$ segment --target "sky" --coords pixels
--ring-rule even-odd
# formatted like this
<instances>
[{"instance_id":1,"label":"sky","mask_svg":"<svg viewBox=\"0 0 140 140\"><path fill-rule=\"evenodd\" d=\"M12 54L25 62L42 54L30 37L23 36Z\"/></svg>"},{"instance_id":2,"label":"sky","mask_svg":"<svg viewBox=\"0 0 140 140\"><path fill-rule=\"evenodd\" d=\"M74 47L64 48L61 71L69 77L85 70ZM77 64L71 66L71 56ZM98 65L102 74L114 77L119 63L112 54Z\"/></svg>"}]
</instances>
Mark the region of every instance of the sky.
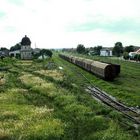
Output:
<instances>
[{"instance_id":1,"label":"sky","mask_svg":"<svg viewBox=\"0 0 140 140\"><path fill-rule=\"evenodd\" d=\"M98 45L102 45L104 47L113 47L115 43L119 41L122 42L123 46L132 45L140 46L140 0L0 0L0 47L5 47L9 48L17 43L21 42L21 39L26 35L29 37L32 43L32 48L38 47L39 48L44 48L48 49L53 48L76 48L78 44L82 44L86 47L93 47Z\"/></svg>"}]
</instances>

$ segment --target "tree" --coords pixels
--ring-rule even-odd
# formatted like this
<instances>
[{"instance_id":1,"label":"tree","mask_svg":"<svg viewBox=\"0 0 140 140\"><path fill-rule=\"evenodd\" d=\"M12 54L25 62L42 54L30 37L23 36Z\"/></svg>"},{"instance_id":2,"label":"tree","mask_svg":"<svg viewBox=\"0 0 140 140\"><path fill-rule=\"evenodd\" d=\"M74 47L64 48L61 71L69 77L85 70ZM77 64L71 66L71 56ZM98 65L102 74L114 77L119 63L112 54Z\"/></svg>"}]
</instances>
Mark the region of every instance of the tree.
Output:
<instances>
[{"instance_id":1,"label":"tree","mask_svg":"<svg viewBox=\"0 0 140 140\"><path fill-rule=\"evenodd\" d=\"M85 54L88 54L89 52L89 48L85 48Z\"/></svg>"},{"instance_id":2,"label":"tree","mask_svg":"<svg viewBox=\"0 0 140 140\"><path fill-rule=\"evenodd\" d=\"M140 61L140 54L136 54L134 57L134 60L139 61Z\"/></svg>"},{"instance_id":3,"label":"tree","mask_svg":"<svg viewBox=\"0 0 140 140\"><path fill-rule=\"evenodd\" d=\"M17 44L11 47L10 50L10 51L14 51L22 49L21 48L21 47L20 43L17 43Z\"/></svg>"},{"instance_id":4,"label":"tree","mask_svg":"<svg viewBox=\"0 0 140 140\"><path fill-rule=\"evenodd\" d=\"M1 57L0 55L0 59L3 61L4 58L6 58L2 55Z\"/></svg>"},{"instance_id":5,"label":"tree","mask_svg":"<svg viewBox=\"0 0 140 140\"><path fill-rule=\"evenodd\" d=\"M0 51L7 51L8 49L4 47L2 47L1 46Z\"/></svg>"},{"instance_id":6,"label":"tree","mask_svg":"<svg viewBox=\"0 0 140 140\"><path fill-rule=\"evenodd\" d=\"M127 45L124 49L124 52L129 52L127 53L131 52L134 52L134 46L132 45L128 46Z\"/></svg>"},{"instance_id":7,"label":"tree","mask_svg":"<svg viewBox=\"0 0 140 140\"><path fill-rule=\"evenodd\" d=\"M114 47L113 50L113 54L117 56L118 57L122 55L123 51L123 46L121 42L116 42Z\"/></svg>"},{"instance_id":8,"label":"tree","mask_svg":"<svg viewBox=\"0 0 140 140\"><path fill-rule=\"evenodd\" d=\"M96 55L100 55L100 51L102 48L102 46L96 46L98 47L94 47L94 52Z\"/></svg>"},{"instance_id":9,"label":"tree","mask_svg":"<svg viewBox=\"0 0 140 140\"><path fill-rule=\"evenodd\" d=\"M84 45L80 44L78 44L77 49L76 49L78 53L85 53L85 49Z\"/></svg>"},{"instance_id":10,"label":"tree","mask_svg":"<svg viewBox=\"0 0 140 140\"><path fill-rule=\"evenodd\" d=\"M138 57L138 61L140 61L140 55L139 53L137 59Z\"/></svg>"},{"instance_id":11,"label":"tree","mask_svg":"<svg viewBox=\"0 0 140 140\"><path fill-rule=\"evenodd\" d=\"M53 54L51 50L46 50L46 55L49 55L47 56L52 57Z\"/></svg>"},{"instance_id":12,"label":"tree","mask_svg":"<svg viewBox=\"0 0 140 140\"><path fill-rule=\"evenodd\" d=\"M44 55L48 55L46 56L52 57L53 54L51 50L46 49L42 49L40 52L41 55L43 56Z\"/></svg>"},{"instance_id":13,"label":"tree","mask_svg":"<svg viewBox=\"0 0 140 140\"><path fill-rule=\"evenodd\" d=\"M129 59L129 53L128 52L124 52L123 54L123 58L126 60Z\"/></svg>"}]
</instances>

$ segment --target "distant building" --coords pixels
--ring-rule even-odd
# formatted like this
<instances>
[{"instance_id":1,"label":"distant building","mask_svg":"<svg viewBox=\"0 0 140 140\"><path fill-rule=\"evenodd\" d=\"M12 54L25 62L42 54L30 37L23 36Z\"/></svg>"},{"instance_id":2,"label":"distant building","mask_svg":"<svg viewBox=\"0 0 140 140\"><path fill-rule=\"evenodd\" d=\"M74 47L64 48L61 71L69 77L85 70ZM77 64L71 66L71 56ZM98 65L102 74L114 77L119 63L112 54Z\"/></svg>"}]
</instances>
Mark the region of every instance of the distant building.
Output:
<instances>
[{"instance_id":1,"label":"distant building","mask_svg":"<svg viewBox=\"0 0 140 140\"><path fill-rule=\"evenodd\" d=\"M21 45L21 52L20 50L21 54L21 59L25 60L29 60L32 59L32 55L31 42L29 38L25 35L25 36L26 37L22 38Z\"/></svg>"},{"instance_id":2,"label":"distant building","mask_svg":"<svg viewBox=\"0 0 140 140\"><path fill-rule=\"evenodd\" d=\"M20 56L20 50L16 50L14 51L10 51L9 54L11 57L16 57Z\"/></svg>"},{"instance_id":3,"label":"distant building","mask_svg":"<svg viewBox=\"0 0 140 140\"><path fill-rule=\"evenodd\" d=\"M0 50L0 56L8 57L9 55L9 50L5 49L7 50Z\"/></svg>"},{"instance_id":4,"label":"distant building","mask_svg":"<svg viewBox=\"0 0 140 140\"><path fill-rule=\"evenodd\" d=\"M108 49L101 49L100 52L100 56L112 56L112 50Z\"/></svg>"},{"instance_id":5,"label":"distant building","mask_svg":"<svg viewBox=\"0 0 140 140\"><path fill-rule=\"evenodd\" d=\"M138 54L140 54L140 49L139 49L135 52Z\"/></svg>"},{"instance_id":6,"label":"distant building","mask_svg":"<svg viewBox=\"0 0 140 140\"><path fill-rule=\"evenodd\" d=\"M130 58L134 58L135 55L140 54L140 49L138 49L138 50L134 52L130 52L129 54Z\"/></svg>"},{"instance_id":7,"label":"distant building","mask_svg":"<svg viewBox=\"0 0 140 140\"><path fill-rule=\"evenodd\" d=\"M2 51L0 51L0 56L4 56L4 52Z\"/></svg>"}]
</instances>

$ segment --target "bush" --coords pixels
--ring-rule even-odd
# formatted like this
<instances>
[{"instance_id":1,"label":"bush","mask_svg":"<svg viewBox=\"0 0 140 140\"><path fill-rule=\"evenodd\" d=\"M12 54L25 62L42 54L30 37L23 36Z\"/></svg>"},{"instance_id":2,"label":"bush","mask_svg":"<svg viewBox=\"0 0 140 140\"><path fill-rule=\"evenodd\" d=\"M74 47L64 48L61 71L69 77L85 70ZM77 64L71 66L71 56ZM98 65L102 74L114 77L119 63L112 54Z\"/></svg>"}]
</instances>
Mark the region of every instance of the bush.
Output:
<instances>
[{"instance_id":1,"label":"bush","mask_svg":"<svg viewBox=\"0 0 140 140\"><path fill-rule=\"evenodd\" d=\"M129 56L128 52L124 52L123 54L123 58L126 60L130 59L129 58Z\"/></svg>"},{"instance_id":2,"label":"bush","mask_svg":"<svg viewBox=\"0 0 140 140\"><path fill-rule=\"evenodd\" d=\"M134 60L139 61L140 61L140 54L136 54L134 57Z\"/></svg>"},{"instance_id":3,"label":"bush","mask_svg":"<svg viewBox=\"0 0 140 140\"><path fill-rule=\"evenodd\" d=\"M76 52L83 54L81 53L85 53L85 49L84 45L80 44L78 45L76 50L78 51Z\"/></svg>"}]
</instances>

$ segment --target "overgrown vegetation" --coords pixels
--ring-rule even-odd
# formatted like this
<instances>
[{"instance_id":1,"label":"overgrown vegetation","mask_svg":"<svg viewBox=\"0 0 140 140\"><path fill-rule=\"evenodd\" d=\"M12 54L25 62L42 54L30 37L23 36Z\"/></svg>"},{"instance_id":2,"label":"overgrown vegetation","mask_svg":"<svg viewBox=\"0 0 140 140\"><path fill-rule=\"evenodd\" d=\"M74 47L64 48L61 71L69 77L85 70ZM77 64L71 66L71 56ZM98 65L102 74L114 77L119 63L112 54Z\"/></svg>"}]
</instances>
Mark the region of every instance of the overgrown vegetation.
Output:
<instances>
[{"instance_id":1,"label":"overgrown vegetation","mask_svg":"<svg viewBox=\"0 0 140 140\"><path fill-rule=\"evenodd\" d=\"M97 85L107 87L109 87L104 89L112 89L113 85L119 85L117 81L111 84L99 79L94 76L75 66L61 59L56 55L54 57L48 60L38 61L21 61L13 59L4 59L3 62L1 60L1 67L6 66L10 66L10 69L7 71L1 71L0 76L4 82L0 83L0 139L14 140L18 139L25 140L33 140L37 139L46 140L92 140L96 139L103 140L101 139L108 140L139 139L139 133L134 132L133 128L129 127L125 127L119 123L119 120L122 120L122 115L105 106L93 99L84 90L84 86L88 84L81 75L77 73L77 69L78 70L84 73L91 81ZM55 63L56 67L51 70L46 68L44 70L44 64L47 65L50 61ZM126 78L128 73L124 72L123 77L126 73ZM113 92L119 90L114 88ZM62 69L58 69L61 65ZM136 72L139 74L139 71Z\"/></svg>"}]
</instances>

